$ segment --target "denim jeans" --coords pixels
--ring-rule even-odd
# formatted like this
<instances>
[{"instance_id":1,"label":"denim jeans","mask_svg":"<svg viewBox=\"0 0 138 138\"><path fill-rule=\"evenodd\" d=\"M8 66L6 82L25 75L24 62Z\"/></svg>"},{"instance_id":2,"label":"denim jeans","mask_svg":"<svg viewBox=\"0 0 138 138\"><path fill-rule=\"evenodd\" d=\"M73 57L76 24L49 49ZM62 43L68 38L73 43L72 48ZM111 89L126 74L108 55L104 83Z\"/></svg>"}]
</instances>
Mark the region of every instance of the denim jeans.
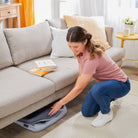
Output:
<instances>
[{"instance_id":1,"label":"denim jeans","mask_svg":"<svg viewBox=\"0 0 138 138\"><path fill-rule=\"evenodd\" d=\"M103 114L107 114L110 110L110 102L118 98L125 96L130 90L130 83L128 78L127 77L127 81L124 83L120 81L114 80L110 80L97 83L93 86L87 95L82 106L82 114L87 117L93 116L99 112L101 109L101 111Z\"/></svg>"}]
</instances>

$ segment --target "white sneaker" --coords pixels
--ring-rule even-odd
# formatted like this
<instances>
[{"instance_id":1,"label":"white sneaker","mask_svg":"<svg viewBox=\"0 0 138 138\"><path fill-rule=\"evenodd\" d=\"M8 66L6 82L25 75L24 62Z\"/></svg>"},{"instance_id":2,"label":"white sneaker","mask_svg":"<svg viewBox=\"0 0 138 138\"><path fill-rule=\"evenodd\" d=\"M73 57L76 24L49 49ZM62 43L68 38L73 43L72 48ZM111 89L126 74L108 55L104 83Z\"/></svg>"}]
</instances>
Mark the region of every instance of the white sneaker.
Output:
<instances>
[{"instance_id":1,"label":"white sneaker","mask_svg":"<svg viewBox=\"0 0 138 138\"><path fill-rule=\"evenodd\" d=\"M116 99L116 100L111 102L112 105L116 106L120 106L122 102L120 99Z\"/></svg>"},{"instance_id":2,"label":"white sneaker","mask_svg":"<svg viewBox=\"0 0 138 138\"><path fill-rule=\"evenodd\" d=\"M101 111L99 112L97 117L95 117L97 118L93 120L91 124L96 127L100 127L105 125L105 124L113 119L113 112L111 109L109 114L102 114Z\"/></svg>"}]
</instances>

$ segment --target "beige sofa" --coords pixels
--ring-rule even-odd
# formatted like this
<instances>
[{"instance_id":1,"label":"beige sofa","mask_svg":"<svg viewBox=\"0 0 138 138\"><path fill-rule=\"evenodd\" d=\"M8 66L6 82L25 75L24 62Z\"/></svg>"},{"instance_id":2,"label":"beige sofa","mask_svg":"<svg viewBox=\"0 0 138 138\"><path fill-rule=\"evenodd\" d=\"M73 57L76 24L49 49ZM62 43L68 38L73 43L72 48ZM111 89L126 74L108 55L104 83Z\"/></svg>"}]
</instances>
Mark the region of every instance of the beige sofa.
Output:
<instances>
[{"instance_id":1,"label":"beige sofa","mask_svg":"<svg viewBox=\"0 0 138 138\"><path fill-rule=\"evenodd\" d=\"M52 41L52 36L49 24L53 26L62 28L66 28L66 24L65 24L64 20L50 20L52 21L47 21L30 27L14 29L10 29L0 30L0 98L0 129L33 112L64 96L71 90L78 75L78 64L76 58L71 58L65 57L52 59L57 64L58 68L57 71L49 73L43 77L36 76L29 73L29 70L35 67L34 61L40 59L50 59L50 55L52 48L51 49ZM106 51L119 66L121 64L121 60L124 55L124 50L120 48L113 47ZM108 41L112 46L112 33L113 29L107 26L105 29Z\"/></svg>"}]
</instances>

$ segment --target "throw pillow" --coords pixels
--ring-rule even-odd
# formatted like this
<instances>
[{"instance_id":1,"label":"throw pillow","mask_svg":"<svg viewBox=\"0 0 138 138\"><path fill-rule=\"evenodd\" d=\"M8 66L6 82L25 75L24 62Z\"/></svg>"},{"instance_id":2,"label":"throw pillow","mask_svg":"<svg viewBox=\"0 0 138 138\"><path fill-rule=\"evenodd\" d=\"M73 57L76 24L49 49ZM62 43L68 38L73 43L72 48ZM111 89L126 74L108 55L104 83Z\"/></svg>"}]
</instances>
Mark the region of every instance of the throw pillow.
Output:
<instances>
[{"instance_id":1,"label":"throw pillow","mask_svg":"<svg viewBox=\"0 0 138 138\"><path fill-rule=\"evenodd\" d=\"M69 47L66 40L66 37L68 29L62 29L51 27L52 35L53 38L52 43L52 47L51 58L62 57L73 57L74 55L70 48Z\"/></svg>"},{"instance_id":2,"label":"throw pillow","mask_svg":"<svg viewBox=\"0 0 138 138\"><path fill-rule=\"evenodd\" d=\"M110 48L110 47L107 41L105 30L104 20L102 16L85 17L81 16L70 16L66 15L65 14L64 19L66 23L68 28L74 26L82 25L83 24L85 29L91 34L92 34L94 41L95 41L100 44L104 46L106 50L107 49Z\"/></svg>"}]
</instances>

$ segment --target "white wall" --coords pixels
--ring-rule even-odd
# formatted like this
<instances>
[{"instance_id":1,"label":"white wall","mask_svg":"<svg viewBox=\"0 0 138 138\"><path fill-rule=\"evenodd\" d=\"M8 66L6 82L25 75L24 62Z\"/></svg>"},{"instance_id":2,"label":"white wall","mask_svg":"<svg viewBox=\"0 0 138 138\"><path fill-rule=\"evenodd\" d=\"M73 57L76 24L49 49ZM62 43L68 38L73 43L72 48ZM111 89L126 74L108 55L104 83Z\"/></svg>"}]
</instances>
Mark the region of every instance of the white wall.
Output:
<instances>
[{"instance_id":1,"label":"white wall","mask_svg":"<svg viewBox=\"0 0 138 138\"><path fill-rule=\"evenodd\" d=\"M51 0L34 0L35 8L35 22L36 24L45 20L46 19L50 19L51 17Z\"/></svg>"}]
</instances>

